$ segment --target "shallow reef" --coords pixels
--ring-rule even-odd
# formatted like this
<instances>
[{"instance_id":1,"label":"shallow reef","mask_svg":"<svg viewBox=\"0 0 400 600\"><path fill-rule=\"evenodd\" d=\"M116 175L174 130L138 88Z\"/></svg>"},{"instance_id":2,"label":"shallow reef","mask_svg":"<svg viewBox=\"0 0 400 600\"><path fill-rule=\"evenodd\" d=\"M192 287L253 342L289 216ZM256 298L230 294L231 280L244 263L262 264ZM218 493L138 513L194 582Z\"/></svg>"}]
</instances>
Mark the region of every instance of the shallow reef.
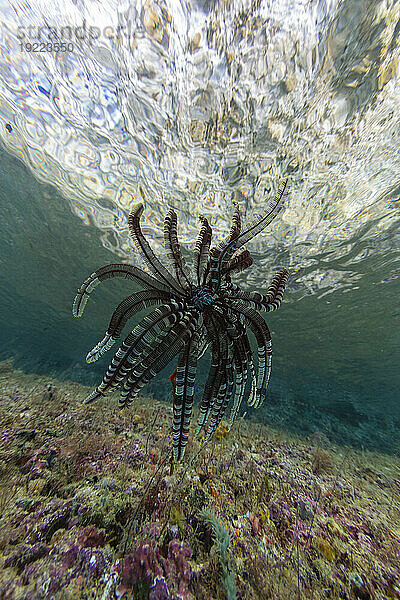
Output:
<instances>
[{"instance_id":1,"label":"shallow reef","mask_svg":"<svg viewBox=\"0 0 400 600\"><path fill-rule=\"evenodd\" d=\"M0 600L82 599L217 600L294 599L383 600L400 598L399 575L400 537L400 462L398 458L333 445L322 432L305 439L241 418L230 432L222 421L214 438L206 443L190 437L183 464L171 463L171 405L142 395L123 411L118 410L117 394L90 405L80 403L87 395L87 388L79 384L24 374L7 361L0 364Z\"/></svg>"}]
</instances>

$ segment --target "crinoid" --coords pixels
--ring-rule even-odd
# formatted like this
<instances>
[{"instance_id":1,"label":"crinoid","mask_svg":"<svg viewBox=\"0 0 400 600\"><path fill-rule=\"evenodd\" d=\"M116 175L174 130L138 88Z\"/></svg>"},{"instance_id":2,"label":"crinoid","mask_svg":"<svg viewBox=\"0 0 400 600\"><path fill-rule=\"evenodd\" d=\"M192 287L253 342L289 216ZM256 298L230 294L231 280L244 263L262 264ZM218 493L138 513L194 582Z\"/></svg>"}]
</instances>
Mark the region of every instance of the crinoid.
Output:
<instances>
[{"instance_id":1,"label":"crinoid","mask_svg":"<svg viewBox=\"0 0 400 600\"><path fill-rule=\"evenodd\" d=\"M271 369L271 336L264 319L258 311L272 311L279 308L289 273L284 268L274 276L266 294L241 290L231 280L231 275L250 267L253 261L248 250L242 247L270 224L282 208L289 184L285 181L275 198L268 202L266 214L252 223L242 232L239 206L235 205L229 236L211 249L212 230L205 216L200 216L201 226L194 248L194 273L192 277L185 263L177 237L177 216L173 209L168 211L164 223L164 242L167 255L173 266L172 274L155 255L141 230L140 219L144 209L143 203L134 207L128 218L130 232L137 249L153 275L137 267L125 264L110 264L94 272L78 290L73 306L73 316L81 317L90 294L99 283L110 278L119 277L133 280L143 288L124 299L117 307L113 314L105 336L88 354L86 359L89 363L97 360L116 342L129 319L144 308L157 306L138 323L125 339L112 360L101 383L86 401L90 402L123 385L120 407L128 405L135 394L179 354L177 366L171 377L173 401L173 451L175 460L182 460L187 442L192 410L196 372L199 359L208 348L211 355L211 364L202 396L197 433L205 427L207 440L213 435L231 400L230 427L237 416L243 399L247 397L249 406L259 407L264 399ZM247 330L253 334L258 348L258 374L255 367ZM246 393L248 379L251 384L250 392Z\"/></svg>"}]
</instances>

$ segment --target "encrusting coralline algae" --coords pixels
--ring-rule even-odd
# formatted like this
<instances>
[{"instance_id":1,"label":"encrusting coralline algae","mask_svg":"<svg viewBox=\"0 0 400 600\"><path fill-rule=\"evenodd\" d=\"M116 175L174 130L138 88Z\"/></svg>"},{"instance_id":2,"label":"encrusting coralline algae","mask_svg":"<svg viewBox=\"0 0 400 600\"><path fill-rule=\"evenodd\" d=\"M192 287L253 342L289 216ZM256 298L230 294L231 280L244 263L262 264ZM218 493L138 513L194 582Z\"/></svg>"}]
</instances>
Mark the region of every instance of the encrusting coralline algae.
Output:
<instances>
[{"instance_id":1,"label":"encrusting coralline algae","mask_svg":"<svg viewBox=\"0 0 400 600\"><path fill-rule=\"evenodd\" d=\"M381 600L400 598L398 560L400 554L399 459L331 445L323 436L306 439L286 434L243 419L229 432L223 422L214 440L204 444L190 435L184 463L170 466L170 405L140 396L123 416L111 398L86 407L80 405L88 390L79 384L26 375L9 367L1 370L0 421L0 511L0 596L2 600L147 598L153 600L240 599L358 599Z\"/></svg>"}]
</instances>

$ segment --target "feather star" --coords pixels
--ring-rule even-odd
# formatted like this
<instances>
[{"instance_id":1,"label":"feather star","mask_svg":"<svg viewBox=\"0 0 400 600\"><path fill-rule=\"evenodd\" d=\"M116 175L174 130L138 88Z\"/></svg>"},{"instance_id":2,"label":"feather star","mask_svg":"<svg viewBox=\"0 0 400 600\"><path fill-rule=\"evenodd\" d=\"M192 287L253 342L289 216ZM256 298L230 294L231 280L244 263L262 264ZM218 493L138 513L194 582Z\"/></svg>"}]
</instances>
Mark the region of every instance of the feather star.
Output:
<instances>
[{"instance_id":1,"label":"feather star","mask_svg":"<svg viewBox=\"0 0 400 600\"><path fill-rule=\"evenodd\" d=\"M266 294L242 290L231 281L231 276L251 266L253 261L248 250L242 247L270 224L283 207L283 201L288 191L287 179L274 198L268 202L266 214L254 221L242 232L239 206L235 204L229 236L211 249L212 230L206 217L200 216L201 227L194 248L194 274L190 273L183 258L177 234L177 216L174 210L169 209L164 222L164 244L173 269L173 273L157 258L142 232L140 222L144 208L143 204L137 204L129 215L128 223L133 242L152 274L130 264L109 264L95 271L79 288L73 304L73 315L80 318L93 289L104 280L116 277L130 279L143 288L124 299L115 309L104 337L88 354L85 360L89 363L96 361L116 343L129 319L142 310L152 306L151 311L139 322L127 336L113 358L100 384L85 400L90 402L123 385L120 406L125 408L140 390L179 354L177 366L171 376L173 404L173 456L175 461L180 461L185 453L191 419L198 361L208 349L211 355L211 362L201 401L197 434L204 430L207 441L214 434L230 402L229 430L237 416L243 400L247 399L249 405L258 408L264 399L270 376L272 351L270 331L259 311L273 312L280 306L289 273L286 269L280 270L273 278ZM254 337L258 348L257 373L248 335L249 330Z\"/></svg>"}]
</instances>

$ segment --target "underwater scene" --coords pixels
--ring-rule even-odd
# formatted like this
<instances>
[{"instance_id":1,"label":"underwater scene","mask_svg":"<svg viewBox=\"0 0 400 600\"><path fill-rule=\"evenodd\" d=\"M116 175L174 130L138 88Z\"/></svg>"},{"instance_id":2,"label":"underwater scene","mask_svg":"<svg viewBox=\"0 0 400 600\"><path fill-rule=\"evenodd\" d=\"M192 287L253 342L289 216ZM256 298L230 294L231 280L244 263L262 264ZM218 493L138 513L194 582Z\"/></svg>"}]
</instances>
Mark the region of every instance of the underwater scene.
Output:
<instances>
[{"instance_id":1,"label":"underwater scene","mask_svg":"<svg viewBox=\"0 0 400 600\"><path fill-rule=\"evenodd\" d=\"M400 600L400 2L394 0L109 0L0 0L0 600Z\"/></svg>"}]
</instances>

